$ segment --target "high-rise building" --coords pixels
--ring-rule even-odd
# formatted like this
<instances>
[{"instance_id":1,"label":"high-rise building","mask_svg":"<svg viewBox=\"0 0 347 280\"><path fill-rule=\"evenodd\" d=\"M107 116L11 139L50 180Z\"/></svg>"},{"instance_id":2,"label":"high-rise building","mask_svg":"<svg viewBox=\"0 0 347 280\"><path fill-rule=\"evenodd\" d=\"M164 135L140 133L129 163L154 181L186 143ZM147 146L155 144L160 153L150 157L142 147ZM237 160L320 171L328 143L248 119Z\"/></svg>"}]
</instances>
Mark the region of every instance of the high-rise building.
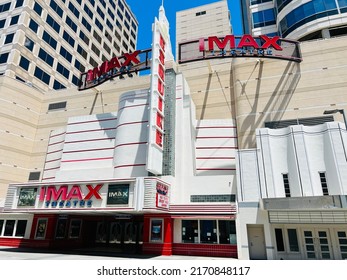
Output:
<instances>
[{"instance_id":1,"label":"high-rise building","mask_svg":"<svg viewBox=\"0 0 347 280\"><path fill-rule=\"evenodd\" d=\"M273 35L277 34L282 37L302 41L313 39L326 38L343 35L347 34L347 1L343 0L314 0L310 1L298 0L240 0L243 13L243 24L245 32L250 29L253 35L257 35L266 34Z\"/></svg>"},{"instance_id":2,"label":"high-rise building","mask_svg":"<svg viewBox=\"0 0 347 280\"><path fill-rule=\"evenodd\" d=\"M31 0L0 0L0 75L5 75L19 80L45 91L49 89L62 89L78 84L80 73L101 63L115 56L134 51L136 47L138 23L134 15L124 0L97 1L65 0L36 1Z\"/></svg>"}]
</instances>

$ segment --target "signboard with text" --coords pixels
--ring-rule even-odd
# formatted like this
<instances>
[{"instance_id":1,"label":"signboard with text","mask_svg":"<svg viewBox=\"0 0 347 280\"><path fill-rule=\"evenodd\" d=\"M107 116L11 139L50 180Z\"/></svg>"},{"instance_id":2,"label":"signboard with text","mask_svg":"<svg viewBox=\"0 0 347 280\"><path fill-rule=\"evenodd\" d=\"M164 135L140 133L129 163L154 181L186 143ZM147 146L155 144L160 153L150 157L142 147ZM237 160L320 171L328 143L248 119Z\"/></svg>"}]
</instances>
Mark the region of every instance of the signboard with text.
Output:
<instances>
[{"instance_id":1,"label":"signboard with text","mask_svg":"<svg viewBox=\"0 0 347 280\"><path fill-rule=\"evenodd\" d=\"M107 205L127 205L129 202L129 185L127 184L119 184L115 185L109 185L107 197Z\"/></svg>"}]
</instances>

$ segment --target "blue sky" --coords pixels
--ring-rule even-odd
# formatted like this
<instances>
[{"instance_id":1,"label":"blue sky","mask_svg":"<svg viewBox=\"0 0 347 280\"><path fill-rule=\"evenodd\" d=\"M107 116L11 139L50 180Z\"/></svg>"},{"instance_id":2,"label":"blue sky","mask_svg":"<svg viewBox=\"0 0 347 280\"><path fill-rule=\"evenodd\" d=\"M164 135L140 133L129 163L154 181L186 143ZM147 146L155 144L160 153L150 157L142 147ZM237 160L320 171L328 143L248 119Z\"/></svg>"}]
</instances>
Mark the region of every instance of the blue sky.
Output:
<instances>
[{"instance_id":1,"label":"blue sky","mask_svg":"<svg viewBox=\"0 0 347 280\"><path fill-rule=\"evenodd\" d=\"M139 23L137 49L146 49L151 47L152 34L151 27L155 17L158 17L158 13L162 2L162 0L149 0L145 1L141 0L126 0L126 1L135 15ZM164 4L165 12L170 24L170 36L173 48L175 44L175 32L176 12L210 3L218 2L220 0L164 0ZM241 35L242 33L239 0L228 0L229 9L231 13L233 30L235 35Z\"/></svg>"}]
</instances>

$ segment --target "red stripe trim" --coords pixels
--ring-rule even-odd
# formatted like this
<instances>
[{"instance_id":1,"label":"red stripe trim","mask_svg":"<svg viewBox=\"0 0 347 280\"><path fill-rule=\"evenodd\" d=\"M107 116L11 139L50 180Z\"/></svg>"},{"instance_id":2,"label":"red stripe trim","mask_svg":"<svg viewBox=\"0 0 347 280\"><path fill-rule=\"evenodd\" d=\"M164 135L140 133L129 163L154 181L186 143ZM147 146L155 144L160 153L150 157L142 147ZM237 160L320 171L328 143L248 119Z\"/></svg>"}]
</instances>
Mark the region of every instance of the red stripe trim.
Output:
<instances>
[{"instance_id":1,"label":"red stripe trim","mask_svg":"<svg viewBox=\"0 0 347 280\"><path fill-rule=\"evenodd\" d=\"M70 160L66 160L62 161L62 163L73 162L77 162L90 161L105 160L113 159L113 157L105 157L103 158L90 158L86 159Z\"/></svg>"},{"instance_id":2,"label":"red stripe trim","mask_svg":"<svg viewBox=\"0 0 347 280\"><path fill-rule=\"evenodd\" d=\"M96 120L84 121L78 122L68 123L68 125L84 124L85 123L101 122L104 121L117 120L117 117L113 118L104 119Z\"/></svg>"},{"instance_id":3,"label":"red stripe trim","mask_svg":"<svg viewBox=\"0 0 347 280\"><path fill-rule=\"evenodd\" d=\"M230 128L236 128L236 126L197 126L196 129L217 129L221 128L225 129Z\"/></svg>"},{"instance_id":4,"label":"red stripe trim","mask_svg":"<svg viewBox=\"0 0 347 280\"><path fill-rule=\"evenodd\" d=\"M144 103L146 104L141 104L135 105L125 106L118 109L118 111L129 108L137 107L150 105L148 104L150 103Z\"/></svg>"},{"instance_id":5,"label":"red stripe trim","mask_svg":"<svg viewBox=\"0 0 347 280\"><path fill-rule=\"evenodd\" d=\"M42 179L42 182L44 180L55 179L55 175L54 177L47 177Z\"/></svg>"},{"instance_id":6,"label":"red stripe trim","mask_svg":"<svg viewBox=\"0 0 347 280\"><path fill-rule=\"evenodd\" d=\"M235 136L197 136L196 139L234 139L238 137Z\"/></svg>"},{"instance_id":7,"label":"red stripe trim","mask_svg":"<svg viewBox=\"0 0 347 280\"><path fill-rule=\"evenodd\" d=\"M118 168L135 167L140 166L144 166L147 164L133 164L131 165L119 165L114 167L115 169Z\"/></svg>"},{"instance_id":8,"label":"red stripe trim","mask_svg":"<svg viewBox=\"0 0 347 280\"><path fill-rule=\"evenodd\" d=\"M56 137L59 136L63 135L67 132L62 132L64 133L60 133L55 135L51 135L50 138Z\"/></svg>"},{"instance_id":9,"label":"red stripe trim","mask_svg":"<svg viewBox=\"0 0 347 280\"><path fill-rule=\"evenodd\" d=\"M136 122L132 122L119 124L116 128L116 129L121 126L128 125L139 124L144 123L148 123L148 121L138 121Z\"/></svg>"},{"instance_id":10,"label":"red stripe trim","mask_svg":"<svg viewBox=\"0 0 347 280\"><path fill-rule=\"evenodd\" d=\"M42 171L48 171L58 169L61 167L59 166L57 167L45 169Z\"/></svg>"},{"instance_id":11,"label":"red stripe trim","mask_svg":"<svg viewBox=\"0 0 347 280\"><path fill-rule=\"evenodd\" d=\"M147 142L134 142L132 143L125 143L116 145L115 148L122 146L132 145L136 145L147 144Z\"/></svg>"},{"instance_id":12,"label":"red stripe trim","mask_svg":"<svg viewBox=\"0 0 347 280\"><path fill-rule=\"evenodd\" d=\"M47 154L51 154L63 151L63 149L59 149L61 150L50 151L52 152L47 152Z\"/></svg>"},{"instance_id":13,"label":"red stripe trim","mask_svg":"<svg viewBox=\"0 0 347 280\"><path fill-rule=\"evenodd\" d=\"M47 163L58 161L62 159L60 158L56 159L47 161L44 162Z\"/></svg>"},{"instance_id":14,"label":"red stripe trim","mask_svg":"<svg viewBox=\"0 0 347 280\"><path fill-rule=\"evenodd\" d=\"M116 138L96 138L94 139L90 139L80 140L68 141L64 143L66 144L76 143L87 142L100 141L109 140L113 140Z\"/></svg>"},{"instance_id":15,"label":"red stripe trim","mask_svg":"<svg viewBox=\"0 0 347 280\"><path fill-rule=\"evenodd\" d=\"M213 159L211 160L215 159L219 159L217 160L222 159L220 160L225 159L235 159L235 157L196 157L197 160L201 160L205 159L208 160Z\"/></svg>"},{"instance_id":16,"label":"red stripe trim","mask_svg":"<svg viewBox=\"0 0 347 280\"><path fill-rule=\"evenodd\" d=\"M85 133L89 132L102 131L114 130L117 128L101 128L99 129L85 130L70 132L65 133L68 134L74 134Z\"/></svg>"},{"instance_id":17,"label":"red stripe trim","mask_svg":"<svg viewBox=\"0 0 347 280\"><path fill-rule=\"evenodd\" d=\"M92 149L78 150L66 151L62 153L64 154L73 153L86 152L95 151L110 150L112 149L113 151L114 147L109 147L111 148L100 148Z\"/></svg>"},{"instance_id":18,"label":"red stripe trim","mask_svg":"<svg viewBox=\"0 0 347 280\"><path fill-rule=\"evenodd\" d=\"M238 147L227 146L225 147L196 147L196 149L238 149Z\"/></svg>"},{"instance_id":19,"label":"red stripe trim","mask_svg":"<svg viewBox=\"0 0 347 280\"><path fill-rule=\"evenodd\" d=\"M64 139L63 141L62 141L57 142L53 143L47 145L50 146L58 144L64 143Z\"/></svg>"}]
</instances>

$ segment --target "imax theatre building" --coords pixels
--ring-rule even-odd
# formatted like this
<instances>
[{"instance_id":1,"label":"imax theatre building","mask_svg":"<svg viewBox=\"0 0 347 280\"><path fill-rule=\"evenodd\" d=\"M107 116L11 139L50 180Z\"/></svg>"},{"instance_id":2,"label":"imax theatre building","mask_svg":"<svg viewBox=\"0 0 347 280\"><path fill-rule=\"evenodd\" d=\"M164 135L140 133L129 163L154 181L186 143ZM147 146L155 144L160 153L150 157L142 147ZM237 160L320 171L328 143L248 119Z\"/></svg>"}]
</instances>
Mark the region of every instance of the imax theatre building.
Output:
<instances>
[{"instance_id":1,"label":"imax theatre building","mask_svg":"<svg viewBox=\"0 0 347 280\"><path fill-rule=\"evenodd\" d=\"M347 58L340 53L347 47L347 37L300 43L275 37L243 35L214 36L179 43L177 63L173 60L168 32L168 23L162 8L154 25L152 49L137 51L114 58L82 74L79 89L60 90L59 94L39 92L7 77L0 77L1 98L7 101L4 113L7 125L4 142L9 149L4 151L8 157L19 158L23 165L10 168L19 183L8 184L0 216L0 246L101 250L143 254L219 256L246 259L345 259L347 249L347 182L346 129L343 117L346 106ZM136 73L149 68L152 75L140 76ZM19 100L17 92L23 92Z\"/></svg>"}]
</instances>

